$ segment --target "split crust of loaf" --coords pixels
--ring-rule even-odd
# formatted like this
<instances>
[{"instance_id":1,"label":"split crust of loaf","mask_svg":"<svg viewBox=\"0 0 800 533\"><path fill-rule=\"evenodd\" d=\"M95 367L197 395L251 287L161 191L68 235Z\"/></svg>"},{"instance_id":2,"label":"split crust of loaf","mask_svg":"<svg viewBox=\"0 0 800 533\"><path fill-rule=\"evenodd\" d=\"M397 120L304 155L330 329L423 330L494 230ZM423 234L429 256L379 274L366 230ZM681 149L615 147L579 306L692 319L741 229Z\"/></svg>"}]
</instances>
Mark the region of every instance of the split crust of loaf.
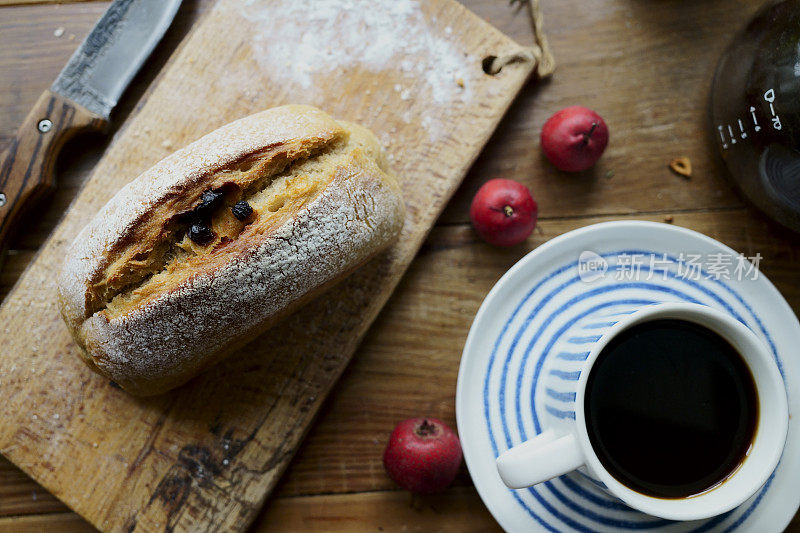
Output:
<instances>
[{"instance_id":1,"label":"split crust of loaf","mask_svg":"<svg viewBox=\"0 0 800 533\"><path fill-rule=\"evenodd\" d=\"M78 236L68 252L58 283L61 312L88 365L136 395L155 395L179 385L248 342L395 241L402 227L405 211L397 181L389 171L376 137L360 126L334 119L310 106L283 106L255 114L220 128L159 162L116 194ZM210 219L214 239L202 247L188 238L186 217L209 190L222 191L223 202ZM249 203L255 212L243 222L234 218L230 207L241 199Z\"/></svg>"}]
</instances>

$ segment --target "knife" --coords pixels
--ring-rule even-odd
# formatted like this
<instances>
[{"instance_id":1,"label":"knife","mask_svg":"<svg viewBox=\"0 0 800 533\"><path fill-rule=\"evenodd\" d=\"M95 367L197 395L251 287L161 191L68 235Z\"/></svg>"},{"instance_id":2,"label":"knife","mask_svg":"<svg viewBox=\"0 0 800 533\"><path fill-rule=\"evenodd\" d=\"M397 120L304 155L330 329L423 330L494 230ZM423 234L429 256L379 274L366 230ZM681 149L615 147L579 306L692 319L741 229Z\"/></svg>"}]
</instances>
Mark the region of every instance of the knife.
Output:
<instances>
[{"instance_id":1,"label":"knife","mask_svg":"<svg viewBox=\"0 0 800 533\"><path fill-rule=\"evenodd\" d=\"M107 129L110 114L129 83L169 27L182 0L114 0L110 6L71 58L51 87L42 94L14 137L9 148L0 158L0 255L4 252L14 226L24 214L40 199L56 188L53 170L58 154L64 143L77 134L91 130L103 131Z\"/></svg>"}]
</instances>

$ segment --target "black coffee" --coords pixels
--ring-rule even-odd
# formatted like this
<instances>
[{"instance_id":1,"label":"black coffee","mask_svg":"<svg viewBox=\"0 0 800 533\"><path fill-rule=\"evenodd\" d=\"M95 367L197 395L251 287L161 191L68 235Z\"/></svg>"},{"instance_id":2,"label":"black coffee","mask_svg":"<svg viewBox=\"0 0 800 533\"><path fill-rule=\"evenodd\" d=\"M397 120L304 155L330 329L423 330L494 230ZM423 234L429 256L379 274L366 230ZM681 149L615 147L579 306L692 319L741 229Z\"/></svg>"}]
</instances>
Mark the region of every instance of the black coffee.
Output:
<instances>
[{"instance_id":1,"label":"black coffee","mask_svg":"<svg viewBox=\"0 0 800 533\"><path fill-rule=\"evenodd\" d=\"M758 414L758 402L753 378L743 359L725 339L705 327L684 320L660 319L636 325L622 332L605 347L595 363L587 382L585 401L586 422L590 440L603 466L621 483L643 494L665 498L680 498L700 493L724 480L745 458L755 433Z\"/></svg>"}]
</instances>

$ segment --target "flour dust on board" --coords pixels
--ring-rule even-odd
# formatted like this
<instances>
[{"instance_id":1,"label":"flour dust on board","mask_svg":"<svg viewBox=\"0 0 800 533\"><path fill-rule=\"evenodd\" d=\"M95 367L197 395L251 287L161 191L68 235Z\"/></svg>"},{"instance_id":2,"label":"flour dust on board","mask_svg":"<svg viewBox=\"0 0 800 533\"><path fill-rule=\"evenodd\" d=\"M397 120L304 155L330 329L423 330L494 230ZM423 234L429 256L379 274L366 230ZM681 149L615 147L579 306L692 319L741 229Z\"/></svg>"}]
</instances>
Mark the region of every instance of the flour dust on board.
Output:
<instances>
[{"instance_id":1,"label":"flour dust on board","mask_svg":"<svg viewBox=\"0 0 800 533\"><path fill-rule=\"evenodd\" d=\"M361 107L362 116L347 117L369 123L381 123L380 116L397 114L401 124L419 123L427 133L429 142L449 133L448 120L451 108L469 104L473 97L470 82L482 74L479 58L465 53L455 32L441 17L444 11L435 11L435 3L422 3L416 0L275 0L241 0L239 13L255 30L251 43L254 60L269 78L288 84L304 102L325 107L334 91L341 103L338 107L349 110ZM416 99L442 108L442 114L416 116L413 107ZM391 141L391 130L384 132L377 130L382 142ZM361 101L370 101L369 109L364 109Z\"/></svg>"}]
</instances>

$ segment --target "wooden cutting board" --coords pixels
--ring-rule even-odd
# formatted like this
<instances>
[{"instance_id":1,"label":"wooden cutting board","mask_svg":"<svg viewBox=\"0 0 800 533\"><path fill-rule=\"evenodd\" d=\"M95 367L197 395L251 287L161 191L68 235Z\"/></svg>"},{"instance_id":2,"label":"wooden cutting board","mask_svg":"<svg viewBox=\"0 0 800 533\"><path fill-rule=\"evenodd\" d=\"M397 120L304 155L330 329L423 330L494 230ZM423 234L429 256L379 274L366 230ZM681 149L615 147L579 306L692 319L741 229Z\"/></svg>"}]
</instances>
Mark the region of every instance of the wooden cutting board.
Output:
<instances>
[{"instance_id":1,"label":"wooden cutting board","mask_svg":"<svg viewBox=\"0 0 800 533\"><path fill-rule=\"evenodd\" d=\"M324 400L352 356L357 345L411 261L433 223L536 64L537 58L452 0L311 0L220 0L183 43L120 132L56 230L0 309L2 415L0 419L0 452L101 530L243 530L251 521L290 460ZM222 364L178 390L156 398L134 399L84 366L56 309L54 283L63 255L78 231L121 186L174 150L232 120L269 107L289 103L307 103L371 128L385 147L403 188L408 213L403 234L397 245ZM494 75L483 72L488 56L515 58Z\"/></svg>"}]
</instances>

